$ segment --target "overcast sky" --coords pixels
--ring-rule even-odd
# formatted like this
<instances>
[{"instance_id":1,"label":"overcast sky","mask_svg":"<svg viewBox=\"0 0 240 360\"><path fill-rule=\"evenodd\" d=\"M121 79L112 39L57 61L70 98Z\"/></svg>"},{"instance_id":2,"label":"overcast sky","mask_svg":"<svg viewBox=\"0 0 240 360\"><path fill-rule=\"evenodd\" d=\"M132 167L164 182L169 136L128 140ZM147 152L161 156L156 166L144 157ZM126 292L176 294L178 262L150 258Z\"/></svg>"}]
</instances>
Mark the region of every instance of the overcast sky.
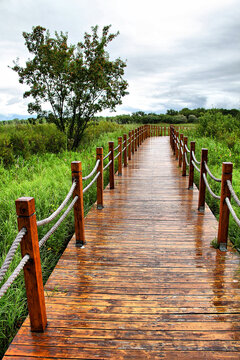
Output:
<instances>
[{"instance_id":1,"label":"overcast sky","mask_svg":"<svg viewBox=\"0 0 240 360\"><path fill-rule=\"evenodd\" d=\"M27 115L27 101L22 98L24 86L18 83L18 75L7 67L19 56L22 65L28 56L22 35L23 31L30 32L33 26L40 25L49 29L52 34L55 30L69 33L69 41L74 44L81 40L85 31L90 32L93 25L101 26L112 24L112 32L120 30L120 35L112 42L108 49L112 58L120 57L127 62L125 77L129 83L129 95L123 98L123 104L117 107L117 113L130 113L140 110L147 112L163 113L168 109L207 107L240 108L240 0L86 0L0 0L0 119L11 118L21 115Z\"/></svg>"}]
</instances>

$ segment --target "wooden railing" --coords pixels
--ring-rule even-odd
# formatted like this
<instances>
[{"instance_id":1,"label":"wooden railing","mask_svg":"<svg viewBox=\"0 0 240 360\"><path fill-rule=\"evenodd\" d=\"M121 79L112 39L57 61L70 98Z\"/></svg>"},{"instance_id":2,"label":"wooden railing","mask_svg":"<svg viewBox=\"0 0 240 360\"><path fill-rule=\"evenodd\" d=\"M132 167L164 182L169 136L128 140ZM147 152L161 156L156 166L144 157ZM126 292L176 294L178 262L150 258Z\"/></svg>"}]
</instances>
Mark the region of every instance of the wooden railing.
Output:
<instances>
[{"instance_id":1,"label":"wooden railing","mask_svg":"<svg viewBox=\"0 0 240 360\"><path fill-rule=\"evenodd\" d=\"M218 178L213 175L207 165L208 159L208 149L204 148L201 149L201 161L196 160L195 149L196 144L193 140L190 144L190 150L188 147L188 138L181 133L181 135L174 126L170 126L170 143L174 154L182 171L182 176L186 176L186 169L189 168L189 174L188 189L193 189L194 177L194 170L199 171L199 182L198 186L199 190L198 201L198 210L203 213L205 209L205 203L206 189L208 190L212 197L220 201L220 205L217 240L218 246L221 251L226 251L228 238L229 218L230 212L237 225L240 227L240 221L233 208L230 201L232 196L237 206L240 206L240 201L235 192L232 186L232 176L233 164L230 162L222 162L222 174L221 178ZM207 179L207 174L215 181L221 183L221 195L216 195L212 190ZM188 153L189 155L189 162L188 159Z\"/></svg>"},{"instance_id":2,"label":"wooden railing","mask_svg":"<svg viewBox=\"0 0 240 360\"><path fill-rule=\"evenodd\" d=\"M0 282L2 282L19 245L21 246L22 259L17 267L0 289L0 298L3 296L22 270L24 270L24 275L30 321L32 331L44 331L47 323L47 319L43 286L42 273L40 255L40 249L72 209L74 210L74 218L76 246L83 247L86 243L84 227L84 204L83 197L85 192L96 182L97 184L97 209L100 210L104 208L104 171L109 168L109 186L111 190L115 187L114 180L115 176L115 159L117 163L118 170L117 175L122 177L122 165L126 167L134 154L148 136L153 136L153 128L149 125L144 125L129 132L129 137L126 133L123 137L118 137L118 145L114 149L114 142L109 141L109 151L107 155L103 157L103 148L99 146L96 150L96 163L93 170L85 177L82 176L82 164L80 160L71 162L72 186L63 202L55 212L47 218L39 221L36 220L35 203L34 197L23 197L16 200L16 209L18 220L18 226L19 232L10 249L0 270ZM60 213L67 204L71 197L74 199L63 214L43 238L39 241L37 228L50 222ZM166 134L166 128L158 130L154 126L154 134ZM88 185L84 188L82 183L89 178L94 177ZM103 163L108 160L107 165Z\"/></svg>"}]
</instances>

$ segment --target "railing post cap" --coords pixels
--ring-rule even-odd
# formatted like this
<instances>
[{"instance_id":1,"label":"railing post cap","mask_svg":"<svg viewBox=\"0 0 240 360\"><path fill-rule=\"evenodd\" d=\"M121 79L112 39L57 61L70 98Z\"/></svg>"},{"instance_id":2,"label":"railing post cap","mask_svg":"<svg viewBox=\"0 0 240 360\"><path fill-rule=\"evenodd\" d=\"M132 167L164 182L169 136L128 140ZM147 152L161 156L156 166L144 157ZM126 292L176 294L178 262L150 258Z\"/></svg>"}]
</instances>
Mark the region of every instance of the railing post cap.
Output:
<instances>
[{"instance_id":1,"label":"railing post cap","mask_svg":"<svg viewBox=\"0 0 240 360\"><path fill-rule=\"evenodd\" d=\"M229 162L223 162L222 165L222 171L227 174L228 174L232 173L233 165L233 163Z\"/></svg>"},{"instance_id":2,"label":"railing post cap","mask_svg":"<svg viewBox=\"0 0 240 360\"><path fill-rule=\"evenodd\" d=\"M24 216L28 217L34 214L35 212L35 201L33 197L20 197L15 201L16 207L16 212L18 216Z\"/></svg>"},{"instance_id":3,"label":"railing post cap","mask_svg":"<svg viewBox=\"0 0 240 360\"><path fill-rule=\"evenodd\" d=\"M81 172L82 170L82 165L81 161L72 161L71 164L71 168L72 172Z\"/></svg>"},{"instance_id":4,"label":"railing post cap","mask_svg":"<svg viewBox=\"0 0 240 360\"><path fill-rule=\"evenodd\" d=\"M96 149L97 155L102 155L103 153L103 147L97 147Z\"/></svg>"},{"instance_id":5,"label":"railing post cap","mask_svg":"<svg viewBox=\"0 0 240 360\"><path fill-rule=\"evenodd\" d=\"M114 143L114 141L109 141L109 145L111 145L111 147Z\"/></svg>"}]
</instances>

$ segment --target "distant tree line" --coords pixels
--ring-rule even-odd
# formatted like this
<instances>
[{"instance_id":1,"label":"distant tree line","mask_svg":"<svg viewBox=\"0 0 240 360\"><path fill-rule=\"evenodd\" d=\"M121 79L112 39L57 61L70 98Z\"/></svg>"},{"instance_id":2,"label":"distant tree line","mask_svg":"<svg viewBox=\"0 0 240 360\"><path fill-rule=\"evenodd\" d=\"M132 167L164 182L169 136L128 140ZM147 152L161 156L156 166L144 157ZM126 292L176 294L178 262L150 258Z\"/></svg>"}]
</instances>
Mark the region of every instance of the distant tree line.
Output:
<instances>
[{"instance_id":1,"label":"distant tree line","mask_svg":"<svg viewBox=\"0 0 240 360\"><path fill-rule=\"evenodd\" d=\"M218 108L208 109L200 108L194 109L184 108L179 111L172 109L167 110L166 114L146 113L142 111L135 112L131 114L115 115L116 116L105 117L101 116L93 117L92 120L97 122L103 120L107 120L112 122L116 122L120 124L140 123L143 124L168 123L173 124L194 123L198 123L198 119L202 116L208 113L213 114L221 113L223 115L230 115L235 118L240 118L240 110L236 109L228 109ZM52 121L46 117L39 116L35 118L31 117L27 119L20 119L6 120L0 121L0 125L4 125L31 124L31 125L47 123Z\"/></svg>"}]
</instances>

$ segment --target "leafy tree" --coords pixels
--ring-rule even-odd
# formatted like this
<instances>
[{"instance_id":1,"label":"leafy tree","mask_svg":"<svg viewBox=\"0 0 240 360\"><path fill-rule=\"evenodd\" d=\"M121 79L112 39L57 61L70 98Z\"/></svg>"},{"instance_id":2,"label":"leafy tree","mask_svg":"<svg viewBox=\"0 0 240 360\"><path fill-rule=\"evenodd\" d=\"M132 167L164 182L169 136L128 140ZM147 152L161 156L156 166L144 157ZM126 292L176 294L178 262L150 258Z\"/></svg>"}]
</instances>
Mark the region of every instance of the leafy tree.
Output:
<instances>
[{"instance_id":1,"label":"leafy tree","mask_svg":"<svg viewBox=\"0 0 240 360\"><path fill-rule=\"evenodd\" d=\"M17 58L12 69L18 73L20 82L28 85L30 89L23 94L24 98L31 97L32 101L28 105L28 110L30 114L36 113L40 116L45 116L49 122L55 123L59 129L67 135L71 148L76 150L88 122L95 114L107 108L114 111L115 106L122 103L121 98L126 95L127 83L123 78L126 63L119 58L111 61L105 48L119 33L113 34L109 33L110 26L103 27L101 36L98 35L98 26L92 27L92 34L85 33L83 42L79 42L76 46L67 44L68 38L67 34L55 32L55 38L51 37L49 31L40 26L35 26L30 33L22 32L28 50L34 57L28 60L25 67L21 67ZM46 102L48 107L46 111Z\"/></svg>"}]
</instances>

